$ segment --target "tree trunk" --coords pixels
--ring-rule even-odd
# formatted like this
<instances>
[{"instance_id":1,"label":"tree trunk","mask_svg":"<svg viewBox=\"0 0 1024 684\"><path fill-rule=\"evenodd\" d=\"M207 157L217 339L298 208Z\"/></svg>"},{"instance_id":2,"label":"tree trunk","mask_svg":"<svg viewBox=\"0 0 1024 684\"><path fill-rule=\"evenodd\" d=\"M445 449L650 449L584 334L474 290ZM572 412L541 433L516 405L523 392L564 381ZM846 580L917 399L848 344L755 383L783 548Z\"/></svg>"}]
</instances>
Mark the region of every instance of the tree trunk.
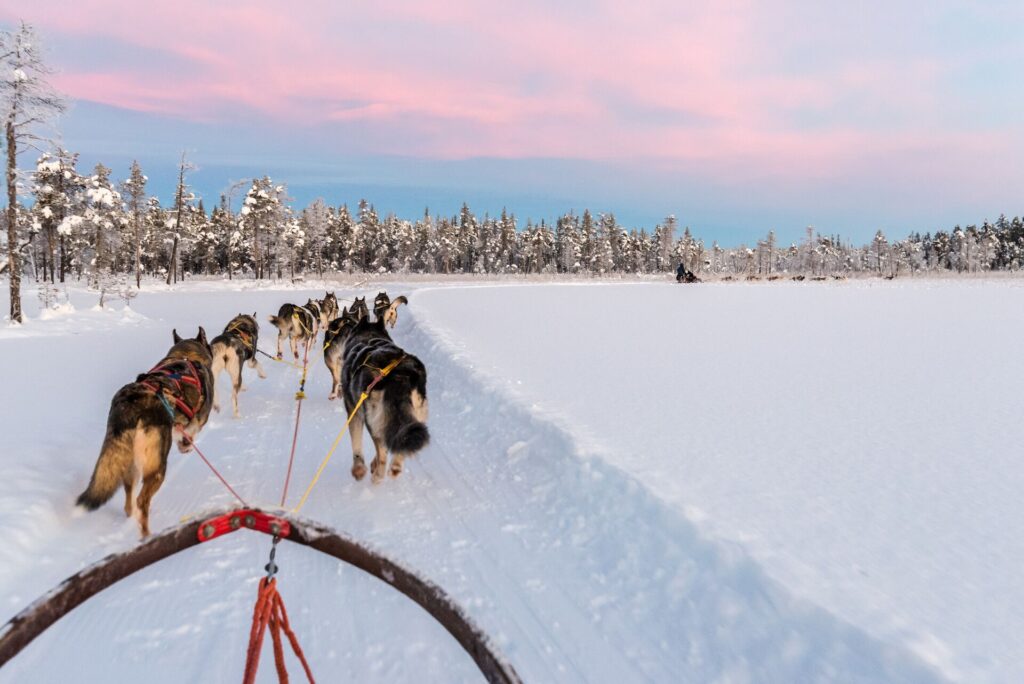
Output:
<instances>
[{"instance_id":1,"label":"tree trunk","mask_svg":"<svg viewBox=\"0 0 1024 684\"><path fill-rule=\"evenodd\" d=\"M8 262L10 293L10 321L19 323L23 322L20 287L21 282L20 263L20 256L18 252L17 239L16 180L16 143L13 119L8 119L6 126L7 162L6 176L8 201L7 215L8 243Z\"/></svg>"},{"instance_id":2,"label":"tree trunk","mask_svg":"<svg viewBox=\"0 0 1024 684\"><path fill-rule=\"evenodd\" d=\"M135 213L135 270L137 289L141 289L141 222L138 210Z\"/></svg>"},{"instance_id":3,"label":"tree trunk","mask_svg":"<svg viewBox=\"0 0 1024 684\"><path fill-rule=\"evenodd\" d=\"M177 279L177 268L176 263L178 243L178 236L175 232L168 269L166 284L170 286L173 277L175 283Z\"/></svg>"},{"instance_id":4,"label":"tree trunk","mask_svg":"<svg viewBox=\"0 0 1024 684\"><path fill-rule=\"evenodd\" d=\"M47 247L49 268L49 277L51 284L55 284L55 249L54 228L50 227L46 232Z\"/></svg>"}]
</instances>

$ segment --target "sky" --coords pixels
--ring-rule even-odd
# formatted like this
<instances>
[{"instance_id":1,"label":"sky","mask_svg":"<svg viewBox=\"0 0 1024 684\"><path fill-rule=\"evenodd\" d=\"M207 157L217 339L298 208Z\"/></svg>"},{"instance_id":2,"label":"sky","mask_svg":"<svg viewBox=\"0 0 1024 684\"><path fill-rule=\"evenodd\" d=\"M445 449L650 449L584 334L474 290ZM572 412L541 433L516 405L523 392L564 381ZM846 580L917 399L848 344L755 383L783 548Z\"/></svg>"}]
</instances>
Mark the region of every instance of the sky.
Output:
<instances>
[{"instance_id":1,"label":"sky","mask_svg":"<svg viewBox=\"0 0 1024 684\"><path fill-rule=\"evenodd\" d=\"M286 185L298 206L320 197L333 204L369 199L381 214L456 213L464 200L479 214L507 209L520 217L551 220L568 211L612 212L625 225L650 228L670 214L709 242L750 243L773 229L782 240L798 240L807 225L860 242L879 229L896 236L1024 213L1024 51L1022 2L878 2L685 2L681 0L519 0L509 3L456 0L271 2L227 0L177 0L173 3L51 0L35 3L0 1L0 26L24 20L36 26L55 70L54 84L73 104L57 124L64 146L80 153L83 167L102 161L123 178L132 159L139 159L155 193L168 200L182 150L197 167L190 180L210 204L234 182L266 174Z\"/></svg>"}]
</instances>

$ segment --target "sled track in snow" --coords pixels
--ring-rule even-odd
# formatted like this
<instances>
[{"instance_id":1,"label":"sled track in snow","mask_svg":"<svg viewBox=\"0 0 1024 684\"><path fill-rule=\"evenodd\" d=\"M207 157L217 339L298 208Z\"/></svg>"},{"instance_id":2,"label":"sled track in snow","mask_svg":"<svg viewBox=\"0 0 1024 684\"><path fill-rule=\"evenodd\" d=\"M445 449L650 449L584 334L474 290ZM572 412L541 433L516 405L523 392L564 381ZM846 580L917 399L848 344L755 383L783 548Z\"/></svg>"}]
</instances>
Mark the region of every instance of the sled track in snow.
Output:
<instances>
[{"instance_id":1,"label":"sled track in snow","mask_svg":"<svg viewBox=\"0 0 1024 684\"><path fill-rule=\"evenodd\" d=\"M939 677L900 649L882 644L819 609L793 600L736 547L706 541L681 512L664 504L625 473L596 458L579 457L571 436L486 384L416 312L415 299L393 335L397 343L423 359L429 374L432 445L407 462L403 476L375 487L348 476L350 448L344 443L303 513L332 527L346 530L438 584L492 640L525 681L814 681L818 680L935 682ZM69 614L0 671L0 681L54 681L68 673L50 653L81 664L84 678L93 653L118 652L117 679L145 676L150 684L182 680L213 681L234 678L251 618L254 570L265 562L264 539L239 536L181 554L128 579ZM425 630L400 604L409 603L314 555L293 550L280 560L282 589L310 662L357 678L397 681L473 681L477 672L446 637ZM266 382L247 372L241 421L217 415L198 438L203 448L249 502L278 501L290 441L297 374L269 368ZM16 608L97 556L97 537L103 553L134 547L135 529L113 503L90 517L64 520L18 552L24 558L47 556L47 565L18 564ZM168 480L154 501L154 530L198 509L229 502L227 494L199 462L174 455ZM344 416L338 402L327 402L328 374L317 357L310 373L294 479L307 482ZM69 502L92 466L99 429L79 430L88 443L66 457L74 476L46 493L47 501ZM289 295L238 293L243 306L205 314L203 321L288 299ZM75 385L69 405L84 403L84 390ZM344 610L320 610L344 602Z\"/></svg>"}]
</instances>

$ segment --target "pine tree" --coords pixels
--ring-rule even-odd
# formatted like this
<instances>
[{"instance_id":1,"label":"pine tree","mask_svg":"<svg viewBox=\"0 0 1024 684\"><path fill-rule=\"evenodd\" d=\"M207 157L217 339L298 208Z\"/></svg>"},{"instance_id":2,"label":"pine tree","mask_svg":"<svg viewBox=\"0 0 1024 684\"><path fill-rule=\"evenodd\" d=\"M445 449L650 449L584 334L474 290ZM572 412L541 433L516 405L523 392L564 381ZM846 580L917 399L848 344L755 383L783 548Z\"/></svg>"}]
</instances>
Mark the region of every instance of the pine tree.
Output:
<instances>
[{"instance_id":1,"label":"pine tree","mask_svg":"<svg viewBox=\"0 0 1024 684\"><path fill-rule=\"evenodd\" d=\"M23 322L20 287L21 279L21 257L18 230L17 173L17 157L19 146L29 141L41 139L34 132L39 126L65 110L64 102L52 89L47 79L52 72L43 61L40 43L31 26L22 22L18 31L0 31L0 114L4 122L4 138L7 149L6 167L7 211L7 268L9 272L10 322Z\"/></svg>"},{"instance_id":2,"label":"pine tree","mask_svg":"<svg viewBox=\"0 0 1024 684\"><path fill-rule=\"evenodd\" d=\"M146 208L146 189L147 177L143 174L140 166L137 161L133 161L130 171L129 178L122 183L122 196L124 197L129 220L132 230L132 235L134 246L134 269L137 288L141 288L142 240L144 219Z\"/></svg>"}]
</instances>

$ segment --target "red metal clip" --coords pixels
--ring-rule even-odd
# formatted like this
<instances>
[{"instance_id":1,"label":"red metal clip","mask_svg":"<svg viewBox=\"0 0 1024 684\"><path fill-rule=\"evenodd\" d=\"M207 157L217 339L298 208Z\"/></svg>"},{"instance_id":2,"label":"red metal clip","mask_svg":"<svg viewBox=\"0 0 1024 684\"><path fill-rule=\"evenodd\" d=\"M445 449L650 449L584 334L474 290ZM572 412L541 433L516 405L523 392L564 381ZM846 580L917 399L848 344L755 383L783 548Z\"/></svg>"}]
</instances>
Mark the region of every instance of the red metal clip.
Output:
<instances>
[{"instance_id":1,"label":"red metal clip","mask_svg":"<svg viewBox=\"0 0 1024 684\"><path fill-rule=\"evenodd\" d=\"M198 540L202 542L245 528L284 538L288 537L290 533L290 524L287 520L273 516L258 510L246 509L240 509L224 515L212 518L203 522L198 529Z\"/></svg>"}]
</instances>

